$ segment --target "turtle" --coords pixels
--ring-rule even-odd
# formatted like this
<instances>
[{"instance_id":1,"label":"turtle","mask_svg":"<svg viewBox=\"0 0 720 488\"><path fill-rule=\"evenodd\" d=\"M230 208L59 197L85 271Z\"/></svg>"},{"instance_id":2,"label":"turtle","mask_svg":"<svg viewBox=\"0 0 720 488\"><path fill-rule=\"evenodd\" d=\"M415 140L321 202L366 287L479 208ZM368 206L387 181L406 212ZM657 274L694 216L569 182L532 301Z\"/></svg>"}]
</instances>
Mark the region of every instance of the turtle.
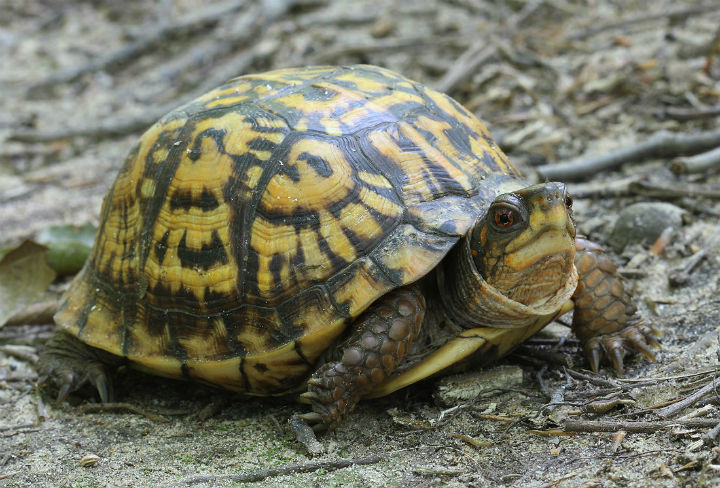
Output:
<instances>
[{"instance_id":1,"label":"turtle","mask_svg":"<svg viewBox=\"0 0 720 488\"><path fill-rule=\"evenodd\" d=\"M42 353L40 373L58 386L60 402L85 383L94 385L102 401L113 400L112 369L124 363L160 376L198 381L253 396L293 396L313 407L300 417L317 431L336 428L361 399L381 396L463 364L480 365L497 360L561 315L574 309L572 326L594 371L607 358L622 375L624 354L637 351L653 359L655 329L642 320L629 290L600 246L576 235L570 195L562 182L527 183L475 115L448 96L385 68L367 65L292 68L240 76L165 115L141 136L130 152L102 204L95 244L86 263L64 294L54 319L60 328Z\"/></svg>"}]
</instances>

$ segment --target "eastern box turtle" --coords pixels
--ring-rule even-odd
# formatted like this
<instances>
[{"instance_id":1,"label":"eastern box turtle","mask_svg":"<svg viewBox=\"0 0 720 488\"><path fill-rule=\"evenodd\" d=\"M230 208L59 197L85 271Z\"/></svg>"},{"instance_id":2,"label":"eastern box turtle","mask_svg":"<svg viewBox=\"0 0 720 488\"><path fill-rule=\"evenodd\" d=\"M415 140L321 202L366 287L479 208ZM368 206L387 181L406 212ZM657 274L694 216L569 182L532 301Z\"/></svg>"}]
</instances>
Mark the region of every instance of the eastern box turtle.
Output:
<instances>
[{"instance_id":1,"label":"eastern box turtle","mask_svg":"<svg viewBox=\"0 0 720 488\"><path fill-rule=\"evenodd\" d=\"M314 409L302 417L318 429L335 427L360 399L383 395L461 362L486 363L500 357L574 305L573 327L594 370L606 355L620 373L625 351L639 351L652 358L653 330L637 319L636 310L615 269L597 246L576 237L569 195L561 182L528 186L474 115L449 97L385 69L371 66L320 67L276 71L239 77L166 115L143 135L128 156L103 205L98 233L91 256L64 296L54 320L63 328L50 342L42 358L40 371L60 386L60 399L87 381L94 384L104 402L113 395L107 367L125 362L159 375L196 380L253 395L297 394Z\"/></svg>"}]
</instances>

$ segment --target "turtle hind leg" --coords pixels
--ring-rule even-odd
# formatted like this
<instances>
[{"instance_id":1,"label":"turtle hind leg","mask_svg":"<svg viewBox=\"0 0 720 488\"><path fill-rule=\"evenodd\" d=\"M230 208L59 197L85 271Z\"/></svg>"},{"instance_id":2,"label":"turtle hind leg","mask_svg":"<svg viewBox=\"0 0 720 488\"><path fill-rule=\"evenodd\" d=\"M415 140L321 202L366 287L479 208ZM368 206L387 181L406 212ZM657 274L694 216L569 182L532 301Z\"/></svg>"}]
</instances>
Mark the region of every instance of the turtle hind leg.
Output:
<instances>
[{"instance_id":1,"label":"turtle hind leg","mask_svg":"<svg viewBox=\"0 0 720 488\"><path fill-rule=\"evenodd\" d=\"M425 299L414 287L405 287L391 292L379 299L352 324L353 332L339 347L342 354L341 359L328 362L319 367L308 381L308 391L300 396L311 402L314 412L299 416L312 425L315 431L334 429L342 420L346 414L353 410L360 398L389 377L403 358L420 328L425 313Z\"/></svg>"},{"instance_id":2,"label":"turtle hind leg","mask_svg":"<svg viewBox=\"0 0 720 488\"><path fill-rule=\"evenodd\" d=\"M44 350L41 354L38 364L38 371L42 382L49 380L58 388L58 402L64 401L70 393L79 389L85 384L89 384L95 387L103 403L112 402L114 398L112 381L107 369L108 366L114 367L119 365L123 360L104 351L88 346L74 336L63 331L55 334L46 345Z\"/></svg>"}]
</instances>

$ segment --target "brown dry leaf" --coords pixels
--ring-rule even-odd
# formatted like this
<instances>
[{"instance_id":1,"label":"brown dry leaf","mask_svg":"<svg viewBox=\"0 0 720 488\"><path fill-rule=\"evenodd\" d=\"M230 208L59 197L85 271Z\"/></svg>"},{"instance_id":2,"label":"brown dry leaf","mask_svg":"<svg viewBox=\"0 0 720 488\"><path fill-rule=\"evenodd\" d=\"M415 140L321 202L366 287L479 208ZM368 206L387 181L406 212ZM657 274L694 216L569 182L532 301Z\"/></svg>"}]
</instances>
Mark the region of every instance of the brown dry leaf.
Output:
<instances>
[{"instance_id":1,"label":"brown dry leaf","mask_svg":"<svg viewBox=\"0 0 720 488\"><path fill-rule=\"evenodd\" d=\"M31 241L25 241L5 255L0 261L0 327L2 327L13 314L27 305L39 300L55 277L55 272L49 267L48 262L47 248Z\"/></svg>"}]
</instances>

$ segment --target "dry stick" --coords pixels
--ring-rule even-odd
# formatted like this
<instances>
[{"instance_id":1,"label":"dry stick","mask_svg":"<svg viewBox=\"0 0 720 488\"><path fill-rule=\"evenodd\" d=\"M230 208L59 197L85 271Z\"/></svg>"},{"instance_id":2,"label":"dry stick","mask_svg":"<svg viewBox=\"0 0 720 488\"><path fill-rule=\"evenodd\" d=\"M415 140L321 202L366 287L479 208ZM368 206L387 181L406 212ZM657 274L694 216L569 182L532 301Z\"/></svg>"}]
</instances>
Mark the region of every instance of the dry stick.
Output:
<instances>
[{"instance_id":1,"label":"dry stick","mask_svg":"<svg viewBox=\"0 0 720 488\"><path fill-rule=\"evenodd\" d=\"M27 424L23 424L8 426L0 426L0 432L2 432L14 430L19 430L29 428L33 428L37 427L37 424L33 423L29 423Z\"/></svg>"},{"instance_id":2,"label":"dry stick","mask_svg":"<svg viewBox=\"0 0 720 488\"><path fill-rule=\"evenodd\" d=\"M714 377L713 380L709 383L692 394L681 400L669 406L657 411L658 415L664 418L669 418L697 402L707 395L714 391L715 386L716 386Z\"/></svg>"},{"instance_id":3,"label":"dry stick","mask_svg":"<svg viewBox=\"0 0 720 488\"><path fill-rule=\"evenodd\" d=\"M166 42L184 36L193 35L213 27L224 18L233 12L245 6L247 2L243 0L235 0L218 5L214 8L201 9L202 14L188 16L179 23L162 28L139 40L123 46L119 49L105 56L95 59L83 66L63 69L51 75L46 79L31 86L28 91L31 95L43 90L50 89L59 84L74 82L85 74L104 70L109 71L117 70L136 59L150 50L161 45Z\"/></svg>"},{"instance_id":4,"label":"dry stick","mask_svg":"<svg viewBox=\"0 0 720 488\"><path fill-rule=\"evenodd\" d=\"M467 38L464 36L458 36L454 35L445 37L427 37L411 38L389 39L370 42L360 44L340 46L336 48L323 51L319 53L311 59L312 63L323 64L321 63L337 62L338 59L343 57L374 52L423 49L441 45L466 45Z\"/></svg>"},{"instance_id":5,"label":"dry stick","mask_svg":"<svg viewBox=\"0 0 720 488\"><path fill-rule=\"evenodd\" d=\"M653 433L665 429L680 426L691 428L713 428L717 426L720 420L716 419L687 419L685 420L646 421L596 421L574 420L566 420L563 425L563 430L567 432L613 432L622 431L638 433Z\"/></svg>"},{"instance_id":6,"label":"dry stick","mask_svg":"<svg viewBox=\"0 0 720 488\"><path fill-rule=\"evenodd\" d=\"M720 169L720 145L718 147L710 151L699 154L689 157L681 157L671 161L670 168L673 173L678 174L699 173L714 169Z\"/></svg>"},{"instance_id":7,"label":"dry stick","mask_svg":"<svg viewBox=\"0 0 720 488\"><path fill-rule=\"evenodd\" d=\"M628 189L632 194L661 199L674 199L686 197L697 197L713 199L720 199L720 188L708 188L703 186L687 183L683 183L682 187L667 185L656 183L649 183L637 181L629 184Z\"/></svg>"},{"instance_id":8,"label":"dry stick","mask_svg":"<svg viewBox=\"0 0 720 488\"><path fill-rule=\"evenodd\" d=\"M668 10L661 13L650 15L644 14L635 15L619 21L597 26L587 29L577 30L569 34L564 40L571 41L580 40L608 30L613 30L635 24L675 17L686 17L690 15L696 15L715 10L720 10L720 4L715 1L709 3L686 7Z\"/></svg>"},{"instance_id":9,"label":"dry stick","mask_svg":"<svg viewBox=\"0 0 720 488\"><path fill-rule=\"evenodd\" d=\"M712 118L720 115L720 105L699 109L688 109L672 107L668 107L664 111L665 116L674 119L684 121L697 120L699 119Z\"/></svg>"},{"instance_id":10,"label":"dry stick","mask_svg":"<svg viewBox=\"0 0 720 488\"><path fill-rule=\"evenodd\" d=\"M720 422L714 428L703 435L701 440L707 445L717 444L718 436L720 436Z\"/></svg>"},{"instance_id":11,"label":"dry stick","mask_svg":"<svg viewBox=\"0 0 720 488\"><path fill-rule=\"evenodd\" d=\"M115 122L97 124L93 126L53 131L42 132L32 130L15 132L9 135L7 139L11 141L30 143L43 143L82 137L87 137L97 141L108 138L120 137L144 130L169 111L177 106L177 101L173 103L151 108L139 117Z\"/></svg>"},{"instance_id":12,"label":"dry stick","mask_svg":"<svg viewBox=\"0 0 720 488\"><path fill-rule=\"evenodd\" d=\"M668 274L668 281L671 286L681 286L687 284L690 280L690 275L692 272L708 254L710 248L706 247L706 248L701 249L688 259L685 265L671 270Z\"/></svg>"},{"instance_id":13,"label":"dry stick","mask_svg":"<svg viewBox=\"0 0 720 488\"><path fill-rule=\"evenodd\" d=\"M115 411L125 411L143 416L151 420L159 422L166 422L169 420L164 417L147 411L129 403L124 403L111 403L89 404L85 404L79 407L80 410L85 413L93 413Z\"/></svg>"},{"instance_id":14,"label":"dry stick","mask_svg":"<svg viewBox=\"0 0 720 488\"><path fill-rule=\"evenodd\" d=\"M643 142L605 154L591 157L581 157L564 163L544 165L537 168L538 173L543 177L553 180L578 180L597 173L615 168L625 163L639 161L654 157L674 157L702 152L720 145L720 130L693 133L677 133L666 131L660 131L654 134Z\"/></svg>"},{"instance_id":15,"label":"dry stick","mask_svg":"<svg viewBox=\"0 0 720 488\"><path fill-rule=\"evenodd\" d=\"M585 374L575 370L569 369L565 369L565 372L573 378L578 379L584 380L597 385L611 388L620 389L621 385L611 380L602 377Z\"/></svg>"},{"instance_id":16,"label":"dry stick","mask_svg":"<svg viewBox=\"0 0 720 488\"><path fill-rule=\"evenodd\" d=\"M630 176L616 179L604 179L600 181L593 181L585 183L581 183L575 184L570 187L570 192L574 198L617 198L631 195L629 189L629 185L634 182L641 181L649 176L642 174L634 174Z\"/></svg>"},{"instance_id":17,"label":"dry stick","mask_svg":"<svg viewBox=\"0 0 720 488\"><path fill-rule=\"evenodd\" d=\"M294 464L276 468L259 470L253 472L236 475L214 476L202 476L180 480L178 484L215 483L222 481L229 481L246 483L261 481L268 478L292 474L306 473L321 470L331 471L357 465L363 465L376 464L384 459L378 456L370 456L370 457L351 459L343 459L324 461L311 462L303 464Z\"/></svg>"},{"instance_id":18,"label":"dry stick","mask_svg":"<svg viewBox=\"0 0 720 488\"><path fill-rule=\"evenodd\" d=\"M436 85L437 90L444 93L452 92L458 85L464 81L475 72L477 68L498 52L496 46L489 46L485 40L478 40L472 44L469 48L458 57L448 70L440 81Z\"/></svg>"}]
</instances>

